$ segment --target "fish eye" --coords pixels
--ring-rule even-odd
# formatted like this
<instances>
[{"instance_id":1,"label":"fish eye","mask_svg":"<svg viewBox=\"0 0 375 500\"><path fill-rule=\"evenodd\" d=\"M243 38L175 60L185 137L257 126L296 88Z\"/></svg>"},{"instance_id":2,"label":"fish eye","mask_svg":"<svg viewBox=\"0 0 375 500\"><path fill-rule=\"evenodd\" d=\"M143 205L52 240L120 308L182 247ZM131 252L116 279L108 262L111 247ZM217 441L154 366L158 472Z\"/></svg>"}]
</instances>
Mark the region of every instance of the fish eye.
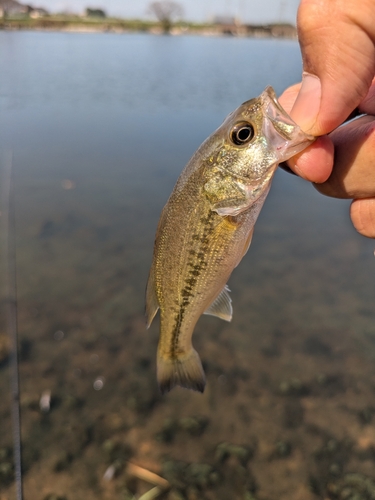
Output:
<instances>
[{"instance_id":1,"label":"fish eye","mask_svg":"<svg viewBox=\"0 0 375 500\"><path fill-rule=\"evenodd\" d=\"M233 143L237 145L243 145L249 143L253 139L254 135L254 128L252 124L247 122L241 122L234 126L230 134L230 137Z\"/></svg>"}]
</instances>

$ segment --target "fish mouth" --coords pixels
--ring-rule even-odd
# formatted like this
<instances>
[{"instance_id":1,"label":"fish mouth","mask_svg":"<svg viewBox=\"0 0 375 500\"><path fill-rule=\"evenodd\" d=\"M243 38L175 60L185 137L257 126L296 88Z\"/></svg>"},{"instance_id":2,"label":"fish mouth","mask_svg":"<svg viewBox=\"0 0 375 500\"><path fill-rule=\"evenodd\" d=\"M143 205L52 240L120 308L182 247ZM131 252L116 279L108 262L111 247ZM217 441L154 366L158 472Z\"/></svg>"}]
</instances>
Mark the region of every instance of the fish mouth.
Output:
<instances>
[{"instance_id":1,"label":"fish mouth","mask_svg":"<svg viewBox=\"0 0 375 500\"><path fill-rule=\"evenodd\" d=\"M305 149L315 141L315 137L306 133L297 125L280 104L273 88L268 86L260 96L264 113L263 132L268 142L272 147L276 153L277 161L279 163L287 160Z\"/></svg>"}]
</instances>

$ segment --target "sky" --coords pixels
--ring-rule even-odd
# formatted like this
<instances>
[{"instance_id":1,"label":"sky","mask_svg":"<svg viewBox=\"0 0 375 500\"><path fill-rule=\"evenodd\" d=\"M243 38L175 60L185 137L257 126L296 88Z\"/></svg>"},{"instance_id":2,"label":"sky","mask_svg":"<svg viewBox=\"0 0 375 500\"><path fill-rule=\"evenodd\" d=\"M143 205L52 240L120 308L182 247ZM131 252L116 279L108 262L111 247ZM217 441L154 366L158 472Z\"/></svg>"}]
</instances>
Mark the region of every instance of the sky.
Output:
<instances>
[{"instance_id":1,"label":"sky","mask_svg":"<svg viewBox=\"0 0 375 500\"><path fill-rule=\"evenodd\" d=\"M289 22L294 24L299 0L176 0L183 8L184 13L183 18L190 21L209 21L214 15L237 17L242 21L254 24L274 22ZM35 7L43 7L52 13L59 12L82 13L86 7L105 9L107 15L129 18L151 18L147 11L151 0L31 0L31 4ZM21 0L21 4L26 2Z\"/></svg>"}]
</instances>

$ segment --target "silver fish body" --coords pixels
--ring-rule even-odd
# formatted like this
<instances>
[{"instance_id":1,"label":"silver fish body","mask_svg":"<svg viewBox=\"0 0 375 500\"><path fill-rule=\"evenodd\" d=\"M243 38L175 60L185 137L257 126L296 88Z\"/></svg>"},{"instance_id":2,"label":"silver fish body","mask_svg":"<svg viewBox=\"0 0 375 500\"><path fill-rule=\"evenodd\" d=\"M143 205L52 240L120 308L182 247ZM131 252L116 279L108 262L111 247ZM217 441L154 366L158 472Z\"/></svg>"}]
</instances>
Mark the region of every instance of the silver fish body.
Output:
<instances>
[{"instance_id":1,"label":"silver fish body","mask_svg":"<svg viewBox=\"0 0 375 500\"><path fill-rule=\"evenodd\" d=\"M205 375L198 355L192 345L192 335L196 322L203 313L214 315L228 321L232 319L232 307L226 283L232 272L249 248L255 223L270 188L272 178L279 163L286 160L310 145L314 138L303 133L280 106L272 88L268 87L259 97L246 102L228 116L224 122L200 147L182 172L170 197L162 212L156 234L153 259L146 292L146 317L149 326L160 308L160 334L157 358L157 373L159 386L163 394L177 385L203 392L205 385Z\"/></svg>"}]
</instances>

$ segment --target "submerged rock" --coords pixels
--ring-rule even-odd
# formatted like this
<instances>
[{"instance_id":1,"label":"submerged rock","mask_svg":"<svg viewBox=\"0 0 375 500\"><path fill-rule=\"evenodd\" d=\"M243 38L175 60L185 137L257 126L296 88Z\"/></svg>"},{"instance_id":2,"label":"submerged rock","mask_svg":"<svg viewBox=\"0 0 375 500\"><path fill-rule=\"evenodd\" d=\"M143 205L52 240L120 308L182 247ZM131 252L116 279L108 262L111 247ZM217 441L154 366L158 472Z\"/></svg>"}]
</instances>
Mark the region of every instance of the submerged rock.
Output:
<instances>
[{"instance_id":1,"label":"submerged rock","mask_svg":"<svg viewBox=\"0 0 375 500\"><path fill-rule=\"evenodd\" d=\"M219 482L220 478L219 473L211 465L203 463L192 463L188 464L184 462L171 460L164 463L162 468L164 477L168 480L172 487L177 489L181 494L186 493L192 494L192 489L197 490L202 490L215 485Z\"/></svg>"},{"instance_id":2,"label":"submerged rock","mask_svg":"<svg viewBox=\"0 0 375 500\"><path fill-rule=\"evenodd\" d=\"M254 453L254 449L247 446L243 446L235 445L228 443L224 442L219 444L216 449L215 456L216 461L223 463L230 457L235 457L242 465L246 465L247 463L252 457Z\"/></svg>"},{"instance_id":3,"label":"submerged rock","mask_svg":"<svg viewBox=\"0 0 375 500\"><path fill-rule=\"evenodd\" d=\"M274 456L281 458L289 457L292 451L292 447L290 443L286 441L278 441L275 446L275 452Z\"/></svg>"},{"instance_id":4,"label":"submerged rock","mask_svg":"<svg viewBox=\"0 0 375 500\"><path fill-rule=\"evenodd\" d=\"M184 490L186 485L185 476L187 465L185 462L172 460L167 460L169 461L164 462L162 466L162 476L175 488L179 490Z\"/></svg>"},{"instance_id":5,"label":"submerged rock","mask_svg":"<svg viewBox=\"0 0 375 500\"><path fill-rule=\"evenodd\" d=\"M70 452L63 451L58 457L53 465L53 470L56 472L60 472L66 470L69 466L73 460L73 456Z\"/></svg>"},{"instance_id":6,"label":"submerged rock","mask_svg":"<svg viewBox=\"0 0 375 500\"><path fill-rule=\"evenodd\" d=\"M5 461L1 463L0 464L0 484L7 484L13 480L14 471L12 462Z\"/></svg>"},{"instance_id":7,"label":"submerged rock","mask_svg":"<svg viewBox=\"0 0 375 500\"><path fill-rule=\"evenodd\" d=\"M310 392L310 388L298 378L294 378L287 381L280 382L279 389L280 393L284 396L291 396L302 397L308 395Z\"/></svg>"},{"instance_id":8,"label":"submerged rock","mask_svg":"<svg viewBox=\"0 0 375 500\"><path fill-rule=\"evenodd\" d=\"M106 462L111 464L116 462L124 463L130 459L133 454L131 447L127 444L109 439L102 444L102 448Z\"/></svg>"},{"instance_id":9,"label":"submerged rock","mask_svg":"<svg viewBox=\"0 0 375 500\"><path fill-rule=\"evenodd\" d=\"M329 496L329 498L341 500L375 500L375 484L374 480L361 474L355 473L347 474L341 479L335 482L331 482L327 485L327 489Z\"/></svg>"},{"instance_id":10,"label":"submerged rock","mask_svg":"<svg viewBox=\"0 0 375 500\"><path fill-rule=\"evenodd\" d=\"M204 489L208 487L216 484L219 480L219 475L214 469L211 465L199 463L193 463L187 467L185 476L188 484L193 485L200 489Z\"/></svg>"},{"instance_id":11,"label":"submerged rock","mask_svg":"<svg viewBox=\"0 0 375 500\"><path fill-rule=\"evenodd\" d=\"M178 424L176 420L172 418L166 418L163 422L163 423L161 431L156 434L156 439L161 442L166 443L172 443L178 430Z\"/></svg>"},{"instance_id":12,"label":"submerged rock","mask_svg":"<svg viewBox=\"0 0 375 500\"><path fill-rule=\"evenodd\" d=\"M358 412L358 417L361 424L367 424L371 423L373 417L375 412L375 409L372 407L367 407L365 408L364 408Z\"/></svg>"},{"instance_id":13,"label":"submerged rock","mask_svg":"<svg viewBox=\"0 0 375 500\"><path fill-rule=\"evenodd\" d=\"M178 422L178 427L192 436L198 436L202 435L209 423L209 418L202 416L195 416L193 417L187 417L181 418Z\"/></svg>"},{"instance_id":14,"label":"submerged rock","mask_svg":"<svg viewBox=\"0 0 375 500\"><path fill-rule=\"evenodd\" d=\"M163 422L161 431L156 434L156 439L164 443L172 443L174 440L176 435L179 431L184 432L188 434L193 437L197 437L201 436L204 432L209 422L209 418L202 416L194 416L192 417L184 417L178 420L171 418L166 418Z\"/></svg>"},{"instance_id":15,"label":"submerged rock","mask_svg":"<svg viewBox=\"0 0 375 500\"><path fill-rule=\"evenodd\" d=\"M7 485L14 480L14 469L12 453L11 449L5 447L0 449L0 485Z\"/></svg>"}]
</instances>

